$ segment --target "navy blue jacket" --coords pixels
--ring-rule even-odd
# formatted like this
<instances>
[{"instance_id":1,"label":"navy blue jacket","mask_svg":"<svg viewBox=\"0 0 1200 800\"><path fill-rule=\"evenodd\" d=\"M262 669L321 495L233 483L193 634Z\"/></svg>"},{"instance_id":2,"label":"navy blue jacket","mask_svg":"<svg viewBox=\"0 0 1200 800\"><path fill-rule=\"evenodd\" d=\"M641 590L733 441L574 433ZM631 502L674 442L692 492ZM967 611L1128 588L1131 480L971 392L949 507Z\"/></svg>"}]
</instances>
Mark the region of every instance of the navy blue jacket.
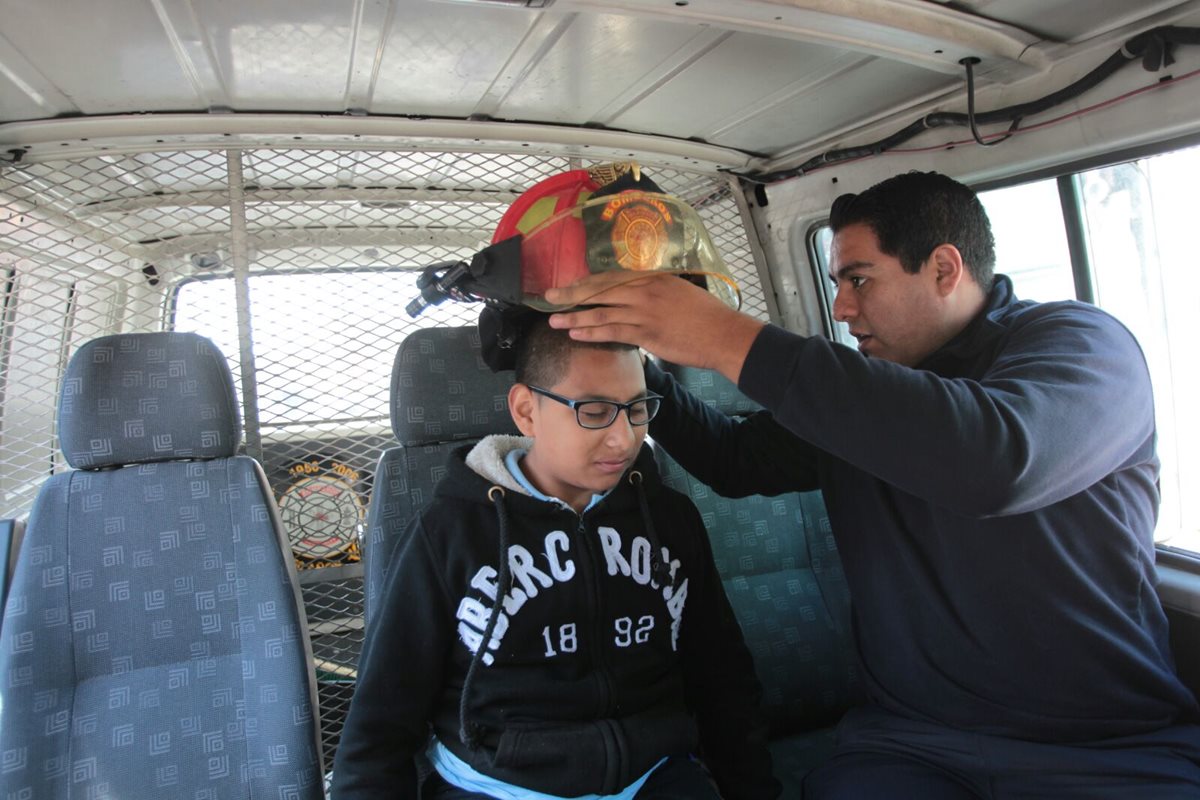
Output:
<instances>
[{"instance_id":1,"label":"navy blue jacket","mask_svg":"<svg viewBox=\"0 0 1200 800\"><path fill-rule=\"evenodd\" d=\"M864 356L845 346L768 327L756 338L741 372L739 388L769 410L739 422L706 408L655 368L648 369L651 389L668 396L650 432L686 469L728 497L821 488L852 592L857 642L871 699L893 713L976 732L1042 741L1082 741L1161 728L1197 712L1196 700L1175 674L1164 613L1155 591L1153 535L1159 497L1153 402L1146 362L1134 337L1113 317L1087 304L1016 302L1009 279L999 275L984 310L956 337L915 369Z\"/></svg>"}]
</instances>

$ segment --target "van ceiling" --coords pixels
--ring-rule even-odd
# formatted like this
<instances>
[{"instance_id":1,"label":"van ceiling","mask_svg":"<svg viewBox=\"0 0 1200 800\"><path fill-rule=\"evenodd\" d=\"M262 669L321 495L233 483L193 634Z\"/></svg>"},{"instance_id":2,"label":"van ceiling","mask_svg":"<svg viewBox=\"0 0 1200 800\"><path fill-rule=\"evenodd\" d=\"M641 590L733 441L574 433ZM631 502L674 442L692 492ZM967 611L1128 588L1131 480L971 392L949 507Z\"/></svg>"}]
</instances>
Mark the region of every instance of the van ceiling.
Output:
<instances>
[{"instance_id":1,"label":"van ceiling","mask_svg":"<svg viewBox=\"0 0 1200 800\"><path fill-rule=\"evenodd\" d=\"M1114 34L1128 35L1197 10L1196 1L1166 0L811 0L515 0L544 8L515 7L512 0L261 0L240 3L215 0L106 0L42 2L0 0L0 124L60 118L155 113L292 113L455 120L491 120L616 130L698 141L767 161L784 159L845 138L864 124L932 104L962 110L963 73L958 60L976 55L981 88L1036 78L1078 50L1104 46L1097 62L1113 50Z\"/></svg>"}]
</instances>

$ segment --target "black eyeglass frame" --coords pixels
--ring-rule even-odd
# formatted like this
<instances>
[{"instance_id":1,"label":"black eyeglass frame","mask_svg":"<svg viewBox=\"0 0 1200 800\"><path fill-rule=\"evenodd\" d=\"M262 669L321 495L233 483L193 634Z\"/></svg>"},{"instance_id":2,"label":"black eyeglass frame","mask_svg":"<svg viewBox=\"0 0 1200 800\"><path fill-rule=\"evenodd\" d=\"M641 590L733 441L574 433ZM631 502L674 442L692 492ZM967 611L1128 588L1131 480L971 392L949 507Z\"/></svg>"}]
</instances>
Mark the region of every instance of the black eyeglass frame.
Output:
<instances>
[{"instance_id":1,"label":"black eyeglass frame","mask_svg":"<svg viewBox=\"0 0 1200 800\"><path fill-rule=\"evenodd\" d=\"M625 403L614 401L597 399L579 400L568 398L530 384L525 385L536 394L546 397L567 406L575 412L576 420L580 427L590 430L601 430L609 427L618 419L621 409L625 411L627 418L631 426L641 426L648 425L658 413L663 396L656 394L649 394ZM602 425L585 424L580 414L580 407L589 404L599 404L612 409L611 417ZM633 407L640 403L647 403L647 418L639 422L634 420L632 414Z\"/></svg>"}]
</instances>

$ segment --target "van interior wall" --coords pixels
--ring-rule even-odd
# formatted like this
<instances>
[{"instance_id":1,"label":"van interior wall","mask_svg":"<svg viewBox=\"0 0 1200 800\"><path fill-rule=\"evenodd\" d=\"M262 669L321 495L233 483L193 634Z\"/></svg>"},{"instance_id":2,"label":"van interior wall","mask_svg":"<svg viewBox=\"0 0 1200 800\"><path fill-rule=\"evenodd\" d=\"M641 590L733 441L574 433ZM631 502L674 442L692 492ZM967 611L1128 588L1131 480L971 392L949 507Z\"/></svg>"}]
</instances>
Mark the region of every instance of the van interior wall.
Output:
<instances>
[{"instance_id":1,"label":"van interior wall","mask_svg":"<svg viewBox=\"0 0 1200 800\"><path fill-rule=\"evenodd\" d=\"M1021 121L1022 132L991 147L977 144L967 129L951 127L930 130L890 151L813 170L801 176L759 187L747 180L747 197L765 250L783 323L791 330L815 334L825 331L806 242L809 229L826 218L831 203L840 193L860 191L885 178L910 170L939 171L971 185L1014 181L1029 175L1047 175L1089 159L1108 158L1121 161L1121 153L1162 143L1200 138L1200 47L1192 46L1176 48L1173 65L1150 73L1134 62L1070 103ZM979 111L1026 102L1062 88L1086 74L1121 45L1119 39L1103 39L1057 64L1051 71L1014 84L981 89L976 97ZM930 106L865 127L843 141L829 142L821 152L881 139L934 109ZM772 170L801 162L815 154L811 152L772 164ZM981 131L987 141L1005 132L1006 126L992 126ZM957 105L940 105L938 109L965 111L965 100ZM1200 26L1200 14L1176 24Z\"/></svg>"}]
</instances>

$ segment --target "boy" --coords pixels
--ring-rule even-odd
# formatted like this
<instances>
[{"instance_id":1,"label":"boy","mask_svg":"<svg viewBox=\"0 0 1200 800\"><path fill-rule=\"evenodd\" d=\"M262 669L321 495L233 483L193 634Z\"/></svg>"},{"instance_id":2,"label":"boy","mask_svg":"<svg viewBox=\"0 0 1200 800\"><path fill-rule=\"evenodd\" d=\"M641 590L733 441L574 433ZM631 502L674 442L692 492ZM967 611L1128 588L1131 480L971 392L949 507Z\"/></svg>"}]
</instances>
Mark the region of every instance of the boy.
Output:
<instances>
[{"instance_id":1,"label":"boy","mask_svg":"<svg viewBox=\"0 0 1200 800\"><path fill-rule=\"evenodd\" d=\"M474 798L771 798L778 795L757 707L759 690L750 657L723 591L699 514L686 498L660 485L651 451L641 446L660 399L647 393L638 350L627 346L581 344L552 329L541 314L516 342L516 380L507 401L522 437L492 436L456 451L429 507L414 521L394 556L382 609L361 656L358 687L345 725L334 771L333 797ZM427 748L434 770L419 792L414 758ZM702 754L719 792L692 754Z\"/></svg>"}]
</instances>

